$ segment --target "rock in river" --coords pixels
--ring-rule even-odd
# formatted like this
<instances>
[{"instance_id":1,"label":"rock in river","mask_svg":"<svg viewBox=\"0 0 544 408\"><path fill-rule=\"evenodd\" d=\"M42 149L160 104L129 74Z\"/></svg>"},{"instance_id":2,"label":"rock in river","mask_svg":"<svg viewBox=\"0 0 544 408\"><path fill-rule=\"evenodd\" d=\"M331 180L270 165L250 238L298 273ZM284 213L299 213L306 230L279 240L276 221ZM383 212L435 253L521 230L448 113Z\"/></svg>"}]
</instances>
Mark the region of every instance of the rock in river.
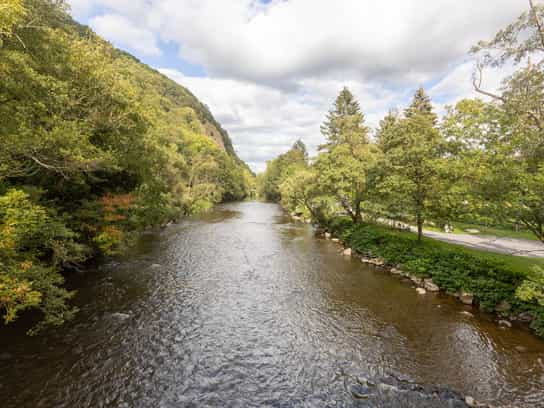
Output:
<instances>
[{"instance_id":1,"label":"rock in river","mask_svg":"<svg viewBox=\"0 0 544 408\"><path fill-rule=\"evenodd\" d=\"M121 321L127 320L127 319L131 318L131 315L129 314L117 312L116 313L112 313L111 316L114 319Z\"/></svg>"},{"instance_id":2,"label":"rock in river","mask_svg":"<svg viewBox=\"0 0 544 408\"><path fill-rule=\"evenodd\" d=\"M343 251L343 255L346 256L352 256L352 250L351 248L347 248Z\"/></svg>"},{"instance_id":3,"label":"rock in river","mask_svg":"<svg viewBox=\"0 0 544 408\"><path fill-rule=\"evenodd\" d=\"M459 299L463 304L472 305L474 300L474 298L473 294L462 291L459 295Z\"/></svg>"},{"instance_id":4,"label":"rock in river","mask_svg":"<svg viewBox=\"0 0 544 408\"><path fill-rule=\"evenodd\" d=\"M416 292L421 295L422 295L426 294L426 290L424 288L418 287L417 289L416 287Z\"/></svg>"},{"instance_id":5,"label":"rock in river","mask_svg":"<svg viewBox=\"0 0 544 408\"><path fill-rule=\"evenodd\" d=\"M433 279L425 279L424 281L424 285L425 289L431 292L437 292L441 289L431 280Z\"/></svg>"}]
</instances>

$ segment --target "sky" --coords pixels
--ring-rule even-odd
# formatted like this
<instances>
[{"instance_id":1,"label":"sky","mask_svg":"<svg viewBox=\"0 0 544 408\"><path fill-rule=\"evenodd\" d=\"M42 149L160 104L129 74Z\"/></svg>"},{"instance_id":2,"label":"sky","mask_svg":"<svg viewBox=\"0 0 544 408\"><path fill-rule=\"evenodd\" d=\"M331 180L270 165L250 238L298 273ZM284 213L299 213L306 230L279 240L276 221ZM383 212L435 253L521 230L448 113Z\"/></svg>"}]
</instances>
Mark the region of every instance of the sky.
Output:
<instances>
[{"instance_id":1,"label":"sky","mask_svg":"<svg viewBox=\"0 0 544 408\"><path fill-rule=\"evenodd\" d=\"M470 47L481 40L491 39L497 31L516 19L529 6L526 0L172 0L68 0L73 16L119 48L127 51L187 88L209 107L215 117L229 133L239 156L258 172L264 170L267 161L288 150L300 138L313 154L323 141L320 126L340 90L347 85L359 101L368 125L374 128L389 109L404 109L419 86L423 86L431 97L438 113L443 113L446 106L466 97L475 97L471 79L474 68L474 58L468 54ZM486 72L483 85L489 89L498 89L501 79L511 71L510 67L500 71Z\"/></svg>"}]
</instances>

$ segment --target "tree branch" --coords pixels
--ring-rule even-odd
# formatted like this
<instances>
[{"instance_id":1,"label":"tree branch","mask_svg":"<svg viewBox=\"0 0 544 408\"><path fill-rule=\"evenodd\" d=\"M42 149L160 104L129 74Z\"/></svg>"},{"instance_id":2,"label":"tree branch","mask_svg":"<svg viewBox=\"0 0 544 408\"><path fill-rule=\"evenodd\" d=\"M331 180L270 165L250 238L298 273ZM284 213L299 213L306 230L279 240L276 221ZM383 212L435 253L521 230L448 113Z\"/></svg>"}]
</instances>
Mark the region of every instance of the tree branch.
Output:
<instances>
[{"instance_id":1,"label":"tree branch","mask_svg":"<svg viewBox=\"0 0 544 408\"><path fill-rule=\"evenodd\" d=\"M473 84L475 91L481 94L492 98L493 99L502 101L503 103L507 101L503 97L481 89L482 80L483 76L483 70L482 66L479 62L477 65L478 75L474 74L473 77Z\"/></svg>"},{"instance_id":2,"label":"tree branch","mask_svg":"<svg viewBox=\"0 0 544 408\"><path fill-rule=\"evenodd\" d=\"M544 31L542 23L538 15L537 10L534 5L534 4L533 0L529 0L529 4L536 23L542 46L544 47Z\"/></svg>"}]
</instances>

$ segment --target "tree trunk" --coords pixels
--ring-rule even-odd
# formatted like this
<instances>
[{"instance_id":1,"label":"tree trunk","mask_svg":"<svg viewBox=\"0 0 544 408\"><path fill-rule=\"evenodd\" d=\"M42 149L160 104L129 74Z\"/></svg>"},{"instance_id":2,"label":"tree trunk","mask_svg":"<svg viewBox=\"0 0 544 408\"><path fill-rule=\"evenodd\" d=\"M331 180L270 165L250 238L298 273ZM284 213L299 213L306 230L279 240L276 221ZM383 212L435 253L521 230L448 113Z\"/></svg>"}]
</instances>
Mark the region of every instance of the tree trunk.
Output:
<instances>
[{"instance_id":1,"label":"tree trunk","mask_svg":"<svg viewBox=\"0 0 544 408\"><path fill-rule=\"evenodd\" d=\"M362 223L362 216L361 211L360 204L361 203L357 202L355 208L355 223Z\"/></svg>"},{"instance_id":2,"label":"tree trunk","mask_svg":"<svg viewBox=\"0 0 544 408\"><path fill-rule=\"evenodd\" d=\"M422 216L420 212L419 211L416 215L417 228L418 232L418 242L420 242L422 241L423 233L423 220Z\"/></svg>"}]
</instances>

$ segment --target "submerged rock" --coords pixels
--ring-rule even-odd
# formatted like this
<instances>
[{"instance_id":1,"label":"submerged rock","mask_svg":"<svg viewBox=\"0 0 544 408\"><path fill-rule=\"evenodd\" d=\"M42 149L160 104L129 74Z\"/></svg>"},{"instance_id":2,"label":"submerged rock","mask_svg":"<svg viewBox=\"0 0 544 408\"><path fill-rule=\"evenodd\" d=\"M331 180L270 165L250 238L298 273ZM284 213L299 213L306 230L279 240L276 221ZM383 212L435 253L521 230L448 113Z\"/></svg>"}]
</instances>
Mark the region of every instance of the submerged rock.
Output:
<instances>
[{"instance_id":1,"label":"submerged rock","mask_svg":"<svg viewBox=\"0 0 544 408\"><path fill-rule=\"evenodd\" d=\"M525 323L529 323L533 321L535 317L534 316L531 312L523 312L519 314L518 314L516 318L520 321Z\"/></svg>"},{"instance_id":2,"label":"submerged rock","mask_svg":"<svg viewBox=\"0 0 544 408\"><path fill-rule=\"evenodd\" d=\"M361 384L355 384L350 387L350 391L353 397L357 399L365 399L369 397L371 393L371 391L368 387Z\"/></svg>"},{"instance_id":3,"label":"submerged rock","mask_svg":"<svg viewBox=\"0 0 544 408\"><path fill-rule=\"evenodd\" d=\"M5 361L9 360L13 358L12 354L11 354L7 352L2 352L4 353L0 353L0 361Z\"/></svg>"}]
</instances>

